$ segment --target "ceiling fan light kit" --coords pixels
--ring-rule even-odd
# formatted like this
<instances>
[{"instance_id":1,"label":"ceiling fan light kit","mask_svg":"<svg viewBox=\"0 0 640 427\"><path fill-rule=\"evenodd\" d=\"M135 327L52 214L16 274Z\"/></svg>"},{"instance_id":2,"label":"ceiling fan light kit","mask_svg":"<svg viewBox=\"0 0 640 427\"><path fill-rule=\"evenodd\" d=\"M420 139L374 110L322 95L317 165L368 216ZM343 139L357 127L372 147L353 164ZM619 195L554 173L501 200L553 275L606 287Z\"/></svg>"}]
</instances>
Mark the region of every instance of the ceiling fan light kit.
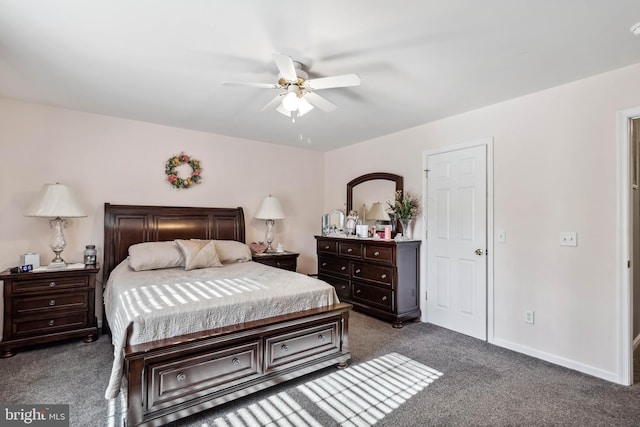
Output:
<instances>
[{"instance_id":1,"label":"ceiling fan light kit","mask_svg":"<svg viewBox=\"0 0 640 427\"><path fill-rule=\"evenodd\" d=\"M275 53L273 57L279 72L277 84L233 82L223 82L223 85L233 87L244 87L277 89L281 92L260 110L265 110L273 108L280 113L295 120L295 118L305 115L316 107L325 112L336 110L337 106L323 97L315 93L316 90L342 87L359 86L361 81L360 77L355 74L349 74L308 80L308 73L302 69L302 64L285 55Z\"/></svg>"}]
</instances>

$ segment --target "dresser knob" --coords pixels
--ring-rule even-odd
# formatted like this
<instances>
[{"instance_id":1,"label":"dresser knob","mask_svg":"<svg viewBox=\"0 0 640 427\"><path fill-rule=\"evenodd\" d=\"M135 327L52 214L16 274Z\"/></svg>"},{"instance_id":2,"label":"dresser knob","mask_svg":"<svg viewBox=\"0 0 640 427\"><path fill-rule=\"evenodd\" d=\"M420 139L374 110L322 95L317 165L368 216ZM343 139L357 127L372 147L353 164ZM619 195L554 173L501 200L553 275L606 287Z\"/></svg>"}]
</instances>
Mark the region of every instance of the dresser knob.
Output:
<instances>
[{"instance_id":1,"label":"dresser knob","mask_svg":"<svg viewBox=\"0 0 640 427\"><path fill-rule=\"evenodd\" d=\"M359 274L361 270L359 269L358 269L354 272L357 274Z\"/></svg>"},{"instance_id":2,"label":"dresser knob","mask_svg":"<svg viewBox=\"0 0 640 427\"><path fill-rule=\"evenodd\" d=\"M325 262L323 262L322 265L324 267L328 264Z\"/></svg>"},{"instance_id":3,"label":"dresser knob","mask_svg":"<svg viewBox=\"0 0 640 427\"><path fill-rule=\"evenodd\" d=\"M55 305L55 301L54 299L49 301L49 306L53 306Z\"/></svg>"},{"instance_id":4,"label":"dresser knob","mask_svg":"<svg viewBox=\"0 0 640 427\"><path fill-rule=\"evenodd\" d=\"M360 294L361 293L361 289L357 289L356 292L356 294Z\"/></svg>"},{"instance_id":5,"label":"dresser knob","mask_svg":"<svg viewBox=\"0 0 640 427\"><path fill-rule=\"evenodd\" d=\"M288 352L288 348L286 344L282 344L281 349L286 352L287 350Z\"/></svg>"},{"instance_id":6,"label":"dresser knob","mask_svg":"<svg viewBox=\"0 0 640 427\"><path fill-rule=\"evenodd\" d=\"M377 256L375 257L379 256L380 253L377 251L375 253L374 251L374 256Z\"/></svg>"},{"instance_id":7,"label":"dresser knob","mask_svg":"<svg viewBox=\"0 0 640 427\"><path fill-rule=\"evenodd\" d=\"M279 268L281 265L282 264L278 261L277 260L276 264Z\"/></svg>"},{"instance_id":8,"label":"dresser knob","mask_svg":"<svg viewBox=\"0 0 640 427\"><path fill-rule=\"evenodd\" d=\"M177 381L181 382L185 380L186 380L186 375L183 373L181 372L176 375L176 377Z\"/></svg>"},{"instance_id":9,"label":"dresser knob","mask_svg":"<svg viewBox=\"0 0 640 427\"><path fill-rule=\"evenodd\" d=\"M323 248L326 250L330 249L330 246L328 245Z\"/></svg>"},{"instance_id":10,"label":"dresser knob","mask_svg":"<svg viewBox=\"0 0 640 427\"><path fill-rule=\"evenodd\" d=\"M347 289L346 288L346 285L342 285L341 288L343 290Z\"/></svg>"},{"instance_id":11,"label":"dresser knob","mask_svg":"<svg viewBox=\"0 0 640 427\"><path fill-rule=\"evenodd\" d=\"M341 269L342 271L346 270L346 266L342 266Z\"/></svg>"},{"instance_id":12,"label":"dresser knob","mask_svg":"<svg viewBox=\"0 0 640 427\"><path fill-rule=\"evenodd\" d=\"M387 296L383 296L382 299L382 301L386 301L387 300Z\"/></svg>"},{"instance_id":13,"label":"dresser knob","mask_svg":"<svg viewBox=\"0 0 640 427\"><path fill-rule=\"evenodd\" d=\"M53 281L49 283L49 287L53 288L54 287L56 286L56 282Z\"/></svg>"},{"instance_id":14,"label":"dresser knob","mask_svg":"<svg viewBox=\"0 0 640 427\"><path fill-rule=\"evenodd\" d=\"M382 274L381 277L383 279L384 279L388 276L386 274Z\"/></svg>"},{"instance_id":15,"label":"dresser knob","mask_svg":"<svg viewBox=\"0 0 640 427\"><path fill-rule=\"evenodd\" d=\"M354 250L352 248L348 248L347 251L349 253L350 253Z\"/></svg>"},{"instance_id":16,"label":"dresser knob","mask_svg":"<svg viewBox=\"0 0 640 427\"><path fill-rule=\"evenodd\" d=\"M235 366L238 366L240 363L239 359L234 357L232 360L232 364Z\"/></svg>"},{"instance_id":17,"label":"dresser knob","mask_svg":"<svg viewBox=\"0 0 640 427\"><path fill-rule=\"evenodd\" d=\"M55 324L55 320L49 320L48 324L50 325L48 326L53 326Z\"/></svg>"}]
</instances>

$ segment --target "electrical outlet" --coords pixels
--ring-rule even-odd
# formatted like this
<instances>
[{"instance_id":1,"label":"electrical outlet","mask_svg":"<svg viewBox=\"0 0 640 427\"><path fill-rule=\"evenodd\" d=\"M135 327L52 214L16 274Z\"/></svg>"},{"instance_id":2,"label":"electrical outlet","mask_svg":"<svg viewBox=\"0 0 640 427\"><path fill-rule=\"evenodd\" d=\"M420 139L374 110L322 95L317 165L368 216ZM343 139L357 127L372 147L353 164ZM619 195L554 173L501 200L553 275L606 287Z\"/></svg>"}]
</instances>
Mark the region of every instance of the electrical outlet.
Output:
<instances>
[{"instance_id":1,"label":"electrical outlet","mask_svg":"<svg viewBox=\"0 0 640 427\"><path fill-rule=\"evenodd\" d=\"M575 232L561 232L560 235L560 246L577 246L577 233Z\"/></svg>"},{"instance_id":2,"label":"electrical outlet","mask_svg":"<svg viewBox=\"0 0 640 427\"><path fill-rule=\"evenodd\" d=\"M524 314L524 319L526 323L534 324L534 311L532 310L526 310Z\"/></svg>"}]
</instances>

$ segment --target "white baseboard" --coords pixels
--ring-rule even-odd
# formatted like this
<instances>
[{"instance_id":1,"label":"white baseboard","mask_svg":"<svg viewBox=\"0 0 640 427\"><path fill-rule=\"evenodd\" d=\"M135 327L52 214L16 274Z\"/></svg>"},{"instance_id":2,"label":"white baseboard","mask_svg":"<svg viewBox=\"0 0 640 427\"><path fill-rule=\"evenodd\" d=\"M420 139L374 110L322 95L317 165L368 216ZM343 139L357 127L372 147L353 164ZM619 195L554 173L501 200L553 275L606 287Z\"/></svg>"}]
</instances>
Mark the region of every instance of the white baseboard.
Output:
<instances>
[{"instance_id":1,"label":"white baseboard","mask_svg":"<svg viewBox=\"0 0 640 427\"><path fill-rule=\"evenodd\" d=\"M533 349L528 347L513 343L509 341L494 338L491 343L495 345L552 363L561 366L618 384L619 382L619 375L615 372L608 371L568 359L552 354Z\"/></svg>"}]
</instances>

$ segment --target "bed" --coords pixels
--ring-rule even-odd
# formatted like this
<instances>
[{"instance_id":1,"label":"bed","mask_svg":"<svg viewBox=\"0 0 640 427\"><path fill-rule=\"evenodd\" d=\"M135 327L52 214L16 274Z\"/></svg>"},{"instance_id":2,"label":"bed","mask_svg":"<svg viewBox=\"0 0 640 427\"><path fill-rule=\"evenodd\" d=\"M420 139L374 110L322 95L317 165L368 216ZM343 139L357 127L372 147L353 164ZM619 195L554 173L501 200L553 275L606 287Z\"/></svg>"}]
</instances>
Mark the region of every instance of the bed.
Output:
<instances>
[{"instance_id":1,"label":"bed","mask_svg":"<svg viewBox=\"0 0 640 427\"><path fill-rule=\"evenodd\" d=\"M155 330L152 340L136 339L135 328L126 325L122 326L112 307L104 307L103 331L108 331L112 320L112 337L117 337L116 330L126 330L127 335L121 350L115 345L114 369L121 357L121 372L116 373L127 405L126 426L155 426L164 424L332 365L346 367L350 358L348 336L349 305L328 298L321 306L294 306L276 314L257 314L231 322L222 322L222 326L204 322L201 330L188 328L189 333L173 336L175 332L162 336ZM104 221L105 234L103 271L106 287L110 286L112 273L114 278L122 273L129 254L129 247L145 242L199 241L232 241L245 243L244 217L242 208L210 208L115 205L106 203ZM243 269L242 278L258 275L259 280L241 285L246 287L263 279L289 281L301 279L300 291L307 294L323 287L324 283L303 275L251 262L240 265L225 266L218 270L237 275L232 269ZM215 315L209 314L202 317L208 321ZM281 272L293 276L272 276ZM105 288L105 298L112 291ZM248 306L257 307L255 301ZM203 269L196 274L206 274Z\"/></svg>"}]
</instances>

